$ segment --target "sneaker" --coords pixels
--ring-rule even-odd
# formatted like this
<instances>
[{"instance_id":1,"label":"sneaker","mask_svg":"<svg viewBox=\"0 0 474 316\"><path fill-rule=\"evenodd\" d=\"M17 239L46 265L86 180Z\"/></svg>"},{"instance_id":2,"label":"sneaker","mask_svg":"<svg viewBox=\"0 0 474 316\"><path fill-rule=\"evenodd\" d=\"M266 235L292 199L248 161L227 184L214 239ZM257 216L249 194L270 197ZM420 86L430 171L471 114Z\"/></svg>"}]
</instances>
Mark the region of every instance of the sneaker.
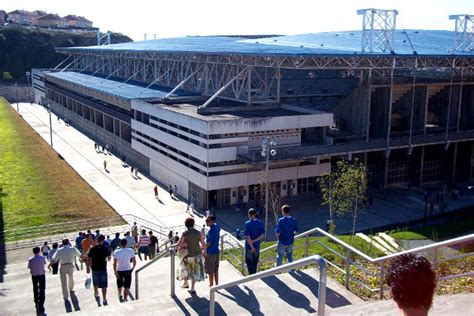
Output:
<instances>
[{"instance_id":1,"label":"sneaker","mask_svg":"<svg viewBox=\"0 0 474 316\"><path fill-rule=\"evenodd\" d=\"M108 305L108 302L105 298L103 301L103 305L106 306Z\"/></svg>"},{"instance_id":2,"label":"sneaker","mask_svg":"<svg viewBox=\"0 0 474 316\"><path fill-rule=\"evenodd\" d=\"M119 297L119 300L121 303L124 302L123 296L121 294Z\"/></svg>"},{"instance_id":3,"label":"sneaker","mask_svg":"<svg viewBox=\"0 0 474 316\"><path fill-rule=\"evenodd\" d=\"M95 299L99 307L101 306L100 300L100 296L95 296Z\"/></svg>"}]
</instances>

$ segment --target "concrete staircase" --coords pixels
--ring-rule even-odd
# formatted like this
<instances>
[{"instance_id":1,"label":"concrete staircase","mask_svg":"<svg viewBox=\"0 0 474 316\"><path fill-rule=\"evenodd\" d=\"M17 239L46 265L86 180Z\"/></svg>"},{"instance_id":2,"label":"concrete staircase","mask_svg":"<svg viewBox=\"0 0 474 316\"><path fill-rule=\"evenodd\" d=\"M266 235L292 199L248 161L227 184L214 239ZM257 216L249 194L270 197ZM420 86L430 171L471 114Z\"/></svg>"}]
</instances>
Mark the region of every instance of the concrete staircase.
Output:
<instances>
[{"instance_id":1,"label":"concrete staircase","mask_svg":"<svg viewBox=\"0 0 474 316\"><path fill-rule=\"evenodd\" d=\"M387 255L396 253L401 251L402 249L401 248L392 237L384 233L379 233L375 236L370 237L362 233L356 233L356 237L357 236L365 241L382 252Z\"/></svg>"},{"instance_id":2,"label":"concrete staircase","mask_svg":"<svg viewBox=\"0 0 474 316\"><path fill-rule=\"evenodd\" d=\"M108 306L98 306L93 295L93 290L84 289L85 271L76 271L74 275L75 279L75 293L70 300L70 304L66 304L62 297L59 275L47 274L45 312L50 315L63 315L69 312L86 313L90 315L131 315L139 313L146 315L156 314L163 315L206 315L209 311L209 294L208 281L199 282L196 287L197 295L191 295L184 289L180 288L180 282L176 281L176 298L170 298L170 258L164 258L140 273L140 300L119 303L114 274L111 273L112 263L108 263L109 279ZM218 292L216 296L216 315L261 315L265 314L280 315L296 315L316 313L317 306L318 270L308 269L299 272L287 273L237 286ZM16 255L15 262L7 265L3 283L0 283L0 315L33 315L34 311L30 276L25 261L27 256L25 252L25 258ZM360 299L333 280L328 279L327 300L326 310L356 303L362 303ZM221 261L220 274L221 283L241 278L241 274L226 261ZM132 286L132 294L135 295L134 280ZM145 263L139 261L139 266Z\"/></svg>"}]
</instances>

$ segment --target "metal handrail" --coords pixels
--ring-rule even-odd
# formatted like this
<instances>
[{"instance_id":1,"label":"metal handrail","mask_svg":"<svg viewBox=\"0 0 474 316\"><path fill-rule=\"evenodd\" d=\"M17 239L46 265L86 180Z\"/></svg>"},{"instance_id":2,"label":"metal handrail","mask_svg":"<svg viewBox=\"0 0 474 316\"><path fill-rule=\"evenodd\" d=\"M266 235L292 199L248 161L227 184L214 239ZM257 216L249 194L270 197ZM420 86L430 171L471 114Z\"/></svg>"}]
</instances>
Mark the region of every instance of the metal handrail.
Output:
<instances>
[{"instance_id":1,"label":"metal handrail","mask_svg":"<svg viewBox=\"0 0 474 316\"><path fill-rule=\"evenodd\" d=\"M337 270L345 275L345 285L349 290L349 281L353 281L359 284L371 292L379 292L380 298L383 298L384 288L384 274L385 264L392 259L404 254L426 252L434 251L434 258L439 248L458 244L474 240L474 234L456 238L449 240L415 248L394 254L387 255L377 258L373 258L320 228L316 227L295 236L295 239L300 239L306 237L306 249L305 256L308 256L309 243L308 239L311 234L318 233L326 237L336 243L345 248L345 254L341 254L320 242L316 240L321 246L340 257L344 260L344 266L342 269L337 266ZM350 268L352 266L373 277L380 277L380 282L378 288L372 288L366 285L363 281L353 277ZM351 259L351 254L356 254L370 263L378 266L378 271L373 273L364 268L355 261ZM466 257L474 255L474 252L466 254L453 256L447 259L435 260L434 264ZM261 250L260 254L267 252L277 247L277 243L272 245ZM465 274L441 277L440 280L462 276ZM336 265L327 261L332 266L336 267ZM267 261L262 258L261 262Z\"/></svg>"},{"instance_id":2,"label":"metal handrail","mask_svg":"<svg viewBox=\"0 0 474 316\"><path fill-rule=\"evenodd\" d=\"M316 263L318 263L320 272L319 276L318 297L318 315L325 316L326 292L327 268L325 259L318 255L314 255L309 257L302 259L277 267L261 272L244 277L240 279L211 287L210 291L209 314L211 316L215 316L215 292L224 289L241 284L271 276L297 268Z\"/></svg>"},{"instance_id":3,"label":"metal handrail","mask_svg":"<svg viewBox=\"0 0 474 316\"><path fill-rule=\"evenodd\" d=\"M135 299L138 300L139 296L139 272L140 272L150 266L164 257L165 257L170 254L171 262L171 268L170 291L170 295L171 297L175 297L175 254L174 247L178 244L173 244L170 248L160 253L153 259L141 267L135 270Z\"/></svg>"}]
</instances>

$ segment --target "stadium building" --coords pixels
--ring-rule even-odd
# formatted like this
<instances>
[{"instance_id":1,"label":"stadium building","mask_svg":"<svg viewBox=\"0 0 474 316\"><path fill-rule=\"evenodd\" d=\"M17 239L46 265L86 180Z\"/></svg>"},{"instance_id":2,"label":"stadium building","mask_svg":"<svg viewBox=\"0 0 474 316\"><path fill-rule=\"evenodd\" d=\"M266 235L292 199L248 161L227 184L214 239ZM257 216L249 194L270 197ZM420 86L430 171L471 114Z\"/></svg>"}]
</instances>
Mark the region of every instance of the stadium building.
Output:
<instances>
[{"instance_id":1,"label":"stadium building","mask_svg":"<svg viewBox=\"0 0 474 316\"><path fill-rule=\"evenodd\" d=\"M33 83L36 102L50 105L52 111L99 143L112 145L113 152L166 186L177 185L179 195L187 198L194 196L198 207L213 207L257 200L266 158L262 156L262 141L268 137L276 143L276 154L270 158L270 180L282 196L291 196L317 190L315 178L330 170L334 157L357 158L367 164L369 184L376 186L421 185L471 181L474 176L474 51L456 46L457 32L417 30L392 31L392 37L378 42L364 30L290 36L234 37L186 37L90 47L57 48L58 52L70 56L53 70L33 70Z\"/></svg>"}]
</instances>

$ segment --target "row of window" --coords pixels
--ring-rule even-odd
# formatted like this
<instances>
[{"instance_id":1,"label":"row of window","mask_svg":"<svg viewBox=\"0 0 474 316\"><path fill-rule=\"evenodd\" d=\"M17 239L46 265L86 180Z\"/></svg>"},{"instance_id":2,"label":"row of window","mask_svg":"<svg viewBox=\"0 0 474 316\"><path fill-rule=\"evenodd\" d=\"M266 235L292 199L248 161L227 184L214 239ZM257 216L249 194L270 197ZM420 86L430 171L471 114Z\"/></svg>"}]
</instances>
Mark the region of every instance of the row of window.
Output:
<instances>
[{"instance_id":1,"label":"row of window","mask_svg":"<svg viewBox=\"0 0 474 316\"><path fill-rule=\"evenodd\" d=\"M152 142L177 154L183 157L193 161L201 165L206 168L207 168L207 163L204 161L198 159L169 145L161 142L154 138L140 132L136 130L133 130L133 133L142 137Z\"/></svg>"}]
</instances>

